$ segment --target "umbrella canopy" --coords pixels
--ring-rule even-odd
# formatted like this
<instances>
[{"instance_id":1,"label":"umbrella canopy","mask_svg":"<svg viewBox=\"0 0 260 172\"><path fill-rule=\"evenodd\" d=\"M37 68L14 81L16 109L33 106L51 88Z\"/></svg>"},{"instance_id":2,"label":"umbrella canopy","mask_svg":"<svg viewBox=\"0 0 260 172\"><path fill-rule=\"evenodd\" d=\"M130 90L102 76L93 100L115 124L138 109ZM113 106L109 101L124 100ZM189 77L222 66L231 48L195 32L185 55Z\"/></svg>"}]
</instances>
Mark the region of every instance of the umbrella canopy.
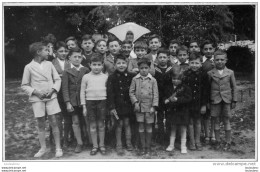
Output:
<instances>
[{"instance_id":1,"label":"umbrella canopy","mask_svg":"<svg viewBox=\"0 0 260 172\"><path fill-rule=\"evenodd\" d=\"M130 31L133 33L134 37L133 42L134 42L143 35L150 32L150 30L148 30L148 29L137 24L132 22L127 22L129 23L122 24L113 28L107 31L113 34L119 39L122 41L124 41L126 37L127 32Z\"/></svg>"}]
</instances>

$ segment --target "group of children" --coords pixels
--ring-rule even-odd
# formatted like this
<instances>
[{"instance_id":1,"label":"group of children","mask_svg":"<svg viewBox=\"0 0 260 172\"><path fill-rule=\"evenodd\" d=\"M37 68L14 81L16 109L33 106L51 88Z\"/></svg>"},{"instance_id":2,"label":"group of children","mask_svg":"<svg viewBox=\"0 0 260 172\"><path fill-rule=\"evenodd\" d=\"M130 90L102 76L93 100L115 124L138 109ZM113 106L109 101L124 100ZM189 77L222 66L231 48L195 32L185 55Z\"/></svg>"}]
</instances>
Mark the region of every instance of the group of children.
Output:
<instances>
[{"instance_id":1,"label":"group of children","mask_svg":"<svg viewBox=\"0 0 260 172\"><path fill-rule=\"evenodd\" d=\"M22 82L22 88L29 96L29 100L32 104L34 115L37 121L39 139L41 148L33 157L42 157L46 151L45 130L46 115L50 123L52 135L54 139L56 148L56 157L60 157L64 154L62 149L66 149L75 137L77 144L75 148L76 153L82 152L84 144L91 144L92 148L89 154L94 155L99 152L106 155L106 140L116 139L116 151L119 156L124 154L124 144L129 152L136 147L141 155L148 155L152 152L151 145L153 141L163 144L166 139L169 144L165 151L174 151L176 137L181 136L181 153L187 153L186 139L190 140L188 146L190 150L202 150L201 132L206 144L212 143L215 149L221 148L220 131L220 123L223 118L225 133L225 141L224 149L229 149L231 145L231 129L230 124L231 110L236 104L236 84L233 70L226 69L227 56L226 52L219 50L215 51L214 43L205 40L200 49L198 41L191 41L188 48L174 40L170 42L168 49L161 48L161 38L157 35L153 35L148 39L148 44L144 41L137 41L133 44L129 38L122 42L116 39L105 40L101 39L95 42L91 35L83 35L80 45L74 37L68 37L65 42L59 41L54 46L47 42L37 42L30 45L29 50L33 58L32 62L25 66ZM114 135L105 131L109 129L108 123L114 124ZM54 53L48 52L48 47L55 46ZM130 56L134 52L136 59ZM124 133L125 138L121 137Z\"/></svg>"}]
</instances>

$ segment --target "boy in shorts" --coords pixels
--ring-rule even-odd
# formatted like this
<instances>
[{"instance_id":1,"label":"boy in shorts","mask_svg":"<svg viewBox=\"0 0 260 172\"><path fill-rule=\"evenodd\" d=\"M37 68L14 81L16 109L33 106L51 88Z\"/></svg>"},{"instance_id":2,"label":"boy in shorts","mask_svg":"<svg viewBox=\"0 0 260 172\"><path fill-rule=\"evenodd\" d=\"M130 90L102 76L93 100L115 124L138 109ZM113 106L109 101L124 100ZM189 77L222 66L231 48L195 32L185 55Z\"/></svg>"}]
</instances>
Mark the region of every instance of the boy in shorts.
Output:
<instances>
[{"instance_id":1,"label":"boy in shorts","mask_svg":"<svg viewBox=\"0 0 260 172\"><path fill-rule=\"evenodd\" d=\"M214 128L216 140L215 147L214 147L217 151L220 147L220 118L222 115L224 124L225 134L225 138L226 142L224 146L224 150L230 149L231 143L231 128L230 123L231 113L231 109L235 108L237 100L237 96L236 94L237 90L235 77L233 71L225 67L227 60L227 53L222 50L217 50L214 54L214 58L215 68L208 72L209 78L211 85L210 99L211 103L210 109L211 115L215 125Z\"/></svg>"},{"instance_id":2,"label":"boy in shorts","mask_svg":"<svg viewBox=\"0 0 260 172\"><path fill-rule=\"evenodd\" d=\"M159 100L158 93L158 88L156 79L149 73L151 62L148 58L143 58L138 61L138 65L140 73L135 76L132 80L130 87L129 93L131 101L134 106L134 110L136 115L136 119L139 125L139 132L142 149L141 148L140 154L143 155L147 153L149 155L151 151L152 126L154 122L154 118L155 108L158 107Z\"/></svg>"}]
</instances>

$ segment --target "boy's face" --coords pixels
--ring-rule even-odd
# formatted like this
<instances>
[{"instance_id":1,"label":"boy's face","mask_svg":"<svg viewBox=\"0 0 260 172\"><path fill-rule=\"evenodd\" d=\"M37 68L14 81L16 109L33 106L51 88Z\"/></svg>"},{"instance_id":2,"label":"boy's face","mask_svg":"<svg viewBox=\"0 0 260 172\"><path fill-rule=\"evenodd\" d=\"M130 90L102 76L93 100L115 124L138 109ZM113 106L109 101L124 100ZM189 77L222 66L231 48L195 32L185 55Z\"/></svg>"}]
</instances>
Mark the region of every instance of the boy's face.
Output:
<instances>
[{"instance_id":1,"label":"boy's face","mask_svg":"<svg viewBox=\"0 0 260 172\"><path fill-rule=\"evenodd\" d=\"M207 58L212 58L213 52L214 54L215 48L211 45L213 44L205 44L202 51L203 53L206 57Z\"/></svg>"},{"instance_id":2,"label":"boy's face","mask_svg":"<svg viewBox=\"0 0 260 172\"><path fill-rule=\"evenodd\" d=\"M79 67L80 63L81 65L82 59L82 54L77 52L73 52L70 57L69 56L70 61L74 66Z\"/></svg>"},{"instance_id":3,"label":"boy's face","mask_svg":"<svg viewBox=\"0 0 260 172\"><path fill-rule=\"evenodd\" d=\"M191 69L191 70L196 71L202 66L200 59L197 59L189 61L189 65Z\"/></svg>"},{"instance_id":4,"label":"boy's face","mask_svg":"<svg viewBox=\"0 0 260 172\"><path fill-rule=\"evenodd\" d=\"M121 48L121 47L118 42L119 41L114 41L109 43L109 47L108 48L111 54L114 55L118 54Z\"/></svg>"},{"instance_id":5,"label":"boy's face","mask_svg":"<svg viewBox=\"0 0 260 172\"><path fill-rule=\"evenodd\" d=\"M92 71L94 74L98 74L101 73L101 72L103 68L103 63L98 61L99 62L91 62L90 66Z\"/></svg>"},{"instance_id":6,"label":"boy's face","mask_svg":"<svg viewBox=\"0 0 260 172\"><path fill-rule=\"evenodd\" d=\"M136 48L135 50L135 54L136 54L138 59L143 57L143 56L147 54L147 50L146 50L143 48Z\"/></svg>"},{"instance_id":7,"label":"boy's face","mask_svg":"<svg viewBox=\"0 0 260 172\"><path fill-rule=\"evenodd\" d=\"M152 51L156 51L161 47L161 43L158 38L153 38L153 39L149 41L149 47L151 50Z\"/></svg>"},{"instance_id":8,"label":"boy's face","mask_svg":"<svg viewBox=\"0 0 260 172\"><path fill-rule=\"evenodd\" d=\"M173 85L176 86L180 85L182 82L182 80L177 76L178 77L173 77L172 80Z\"/></svg>"},{"instance_id":9,"label":"boy's face","mask_svg":"<svg viewBox=\"0 0 260 172\"><path fill-rule=\"evenodd\" d=\"M176 43L172 44L170 44L169 49L170 52L175 52L175 54L178 47L178 44Z\"/></svg>"},{"instance_id":10,"label":"boy's face","mask_svg":"<svg viewBox=\"0 0 260 172\"><path fill-rule=\"evenodd\" d=\"M115 63L116 70L118 70L120 72L124 72L127 68L127 62L126 61L121 59L117 59L116 64Z\"/></svg>"},{"instance_id":11,"label":"boy's face","mask_svg":"<svg viewBox=\"0 0 260 172\"><path fill-rule=\"evenodd\" d=\"M178 55L178 58L180 62L181 63L185 63L188 57L188 52L186 51L179 51L177 57Z\"/></svg>"},{"instance_id":12,"label":"boy's face","mask_svg":"<svg viewBox=\"0 0 260 172\"><path fill-rule=\"evenodd\" d=\"M69 50L73 48L76 48L77 46L74 40L69 40L66 44Z\"/></svg>"},{"instance_id":13,"label":"boy's face","mask_svg":"<svg viewBox=\"0 0 260 172\"><path fill-rule=\"evenodd\" d=\"M140 74L142 76L147 76L149 72L150 67L146 64L142 63L138 68L139 68Z\"/></svg>"},{"instance_id":14,"label":"boy's face","mask_svg":"<svg viewBox=\"0 0 260 172\"><path fill-rule=\"evenodd\" d=\"M192 52L200 52L200 47L199 47L197 42L192 42L191 44L190 42L189 51Z\"/></svg>"},{"instance_id":15,"label":"boy's face","mask_svg":"<svg viewBox=\"0 0 260 172\"><path fill-rule=\"evenodd\" d=\"M90 40L83 40L81 45L82 49L86 52L91 52L92 51L94 46L94 42L91 41L93 40L88 39Z\"/></svg>"},{"instance_id":16,"label":"boy's face","mask_svg":"<svg viewBox=\"0 0 260 172\"><path fill-rule=\"evenodd\" d=\"M99 43L96 48L99 53L104 54L106 53L107 49L106 42L103 41L99 42Z\"/></svg>"},{"instance_id":17,"label":"boy's face","mask_svg":"<svg viewBox=\"0 0 260 172\"><path fill-rule=\"evenodd\" d=\"M129 56L132 50L132 45L130 44L123 44L121 49L124 56L125 55L127 58Z\"/></svg>"},{"instance_id":18,"label":"boy's face","mask_svg":"<svg viewBox=\"0 0 260 172\"><path fill-rule=\"evenodd\" d=\"M158 57L157 55L158 62L160 66L166 66L169 59L170 58L166 55L168 54L163 53L159 53Z\"/></svg>"},{"instance_id":19,"label":"boy's face","mask_svg":"<svg viewBox=\"0 0 260 172\"><path fill-rule=\"evenodd\" d=\"M225 65L227 61L226 55L216 55L214 58L214 62L217 69L220 70L221 70L225 68Z\"/></svg>"},{"instance_id":20,"label":"boy's face","mask_svg":"<svg viewBox=\"0 0 260 172\"><path fill-rule=\"evenodd\" d=\"M48 50L47 46L43 46L43 48L42 49L37 51L37 55L41 57L43 60L47 60L48 58L49 52L49 48Z\"/></svg>"},{"instance_id":21,"label":"boy's face","mask_svg":"<svg viewBox=\"0 0 260 172\"><path fill-rule=\"evenodd\" d=\"M65 60L66 56L67 56L67 52L65 51L67 51L65 47L61 47L56 51L57 57L58 58L61 60Z\"/></svg>"}]
</instances>

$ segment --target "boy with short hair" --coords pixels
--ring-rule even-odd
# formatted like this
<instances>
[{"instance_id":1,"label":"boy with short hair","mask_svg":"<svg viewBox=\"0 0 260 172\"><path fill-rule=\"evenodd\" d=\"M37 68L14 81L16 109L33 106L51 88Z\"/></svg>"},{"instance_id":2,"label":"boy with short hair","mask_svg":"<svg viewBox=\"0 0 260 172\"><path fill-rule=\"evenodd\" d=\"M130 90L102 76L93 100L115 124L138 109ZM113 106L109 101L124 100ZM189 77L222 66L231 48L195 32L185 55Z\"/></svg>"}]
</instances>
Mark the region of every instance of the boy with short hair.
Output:
<instances>
[{"instance_id":1,"label":"boy with short hair","mask_svg":"<svg viewBox=\"0 0 260 172\"><path fill-rule=\"evenodd\" d=\"M83 76L81 84L81 88L80 95L81 104L83 107L83 113L84 117L86 117L89 122L90 126L90 132L93 145L90 155L96 155L99 149L101 153L103 155L107 154L106 153L106 149L104 144L105 132L105 127L104 122L106 114L107 114L106 105L107 94L106 89L106 83L109 75L104 74L102 71L104 65L103 60L103 55L99 53L92 55L90 67L91 67L91 72ZM99 146L98 144L98 140L97 135L99 135Z\"/></svg>"},{"instance_id":2,"label":"boy with short hair","mask_svg":"<svg viewBox=\"0 0 260 172\"><path fill-rule=\"evenodd\" d=\"M197 150L201 151L202 150L202 146L200 141L201 123L201 114L205 114L206 112L206 106L208 102L209 85L208 81L207 76L202 70L201 68L202 64L202 59L199 53L198 52L194 52L190 54L189 62L189 66L190 66L188 70L184 72L183 83L190 87L192 92L192 99L189 106L189 124L188 128L189 138L189 149L192 150Z\"/></svg>"},{"instance_id":3,"label":"boy with short hair","mask_svg":"<svg viewBox=\"0 0 260 172\"><path fill-rule=\"evenodd\" d=\"M190 53L195 52L199 53L200 51L199 42L196 40L191 40L189 43L189 51Z\"/></svg>"},{"instance_id":4,"label":"boy with short hair","mask_svg":"<svg viewBox=\"0 0 260 172\"><path fill-rule=\"evenodd\" d=\"M115 70L115 68L114 59L117 54L119 54L119 52L121 48L120 43L118 39L109 39L107 43L108 49L110 53L109 55L104 58L104 63L105 71L109 74L107 75L111 75Z\"/></svg>"},{"instance_id":5,"label":"boy with short hair","mask_svg":"<svg viewBox=\"0 0 260 172\"><path fill-rule=\"evenodd\" d=\"M214 68L214 59L215 45L212 41L208 40L204 41L201 48L203 56L202 63L202 71L206 73ZM215 142L214 129L214 124L213 120L210 120L210 111L208 107L207 110L205 114L203 116L203 123L205 135L205 137L204 139L206 144L209 144L210 142L214 143ZM210 122L211 124L211 130L210 127Z\"/></svg>"},{"instance_id":6,"label":"boy with short hair","mask_svg":"<svg viewBox=\"0 0 260 172\"><path fill-rule=\"evenodd\" d=\"M133 48L133 45L131 41L126 40L122 42L121 51L122 54L127 57L127 61L128 60L132 58L131 55L130 55Z\"/></svg>"},{"instance_id":7,"label":"boy with short hair","mask_svg":"<svg viewBox=\"0 0 260 172\"><path fill-rule=\"evenodd\" d=\"M216 138L215 149L220 149L220 117L222 117L224 125L225 133L225 140L226 142L224 146L224 150L230 149L231 145L231 128L230 123L231 113L231 109L235 108L237 100L237 96L236 94L237 90L235 77L233 71L229 69L225 66L227 61L227 55L225 51L221 50L217 50L214 54L214 58L215 68L208 72L209 79L211 87L210 97L211 105L210 112L215 125L214 129Z\"/></svg>"},{"instance_id":8,"label":"boy with short hair","mask_svg":"<svg viewBox=\"0 0 260 172\"><path fill-rule=\"evenodd\" d=\"M70 50L70 49L78 47L77 40L74 36L69 36L71 37L66 38L65 42L67 46L68 50Z\"/></svg>"},{"instance_id":9,"label":"boy with short hair","mask_svg":"<svg viewBox=\"0 0 260 172\"><path fill-rule=\"evenodd\" d=\"M164 123L163 123L165 115L165 105L163 101L164 95L165 79L165 75L166 77L167 73L171 73L172 66L168 63L169 61L169 51L165 49L160 49L157 54L157 59L158 63L155 67L155 76L154 76L157 81L159 94L159 106L157 110L157 116L158 132L156 138L160 143L163 143L165 137L164 128ZM155 127L157 127L156 125L155 123Z\"/></svg>"},{"instance_id":10,"label":"boy with short hair","mask_svg":"<svg viewBox=\"0 0 260 172\"><path fill-rule=\"evenodd\" d=\"M153 61L156 65L157 63L157 58L156 60L157 54L157 53L159 49L161 46L161 37L159 35L153 34L155 35L151 35L149 38L148 42L149 48L151 51L146 57L150 59L152 63Z\"/></svg>"},{"instance_id":11,"label":"boy with short hair","mask_svg":"<svg viewBox=\"0 0 260 172\"><path fill-rule=\"evenodd\" d=\"M122 129L124 125L127 150L132 151L133 147L131 141L131 136L130 119L133 114L132 113L132 106L129 95L129 90L132 79L135 76L127 71L127 63L128 61L126 57L121 54L117 54L115 60L115 67L116 69L114 73L108 77L107 92L108 107L112 116L113 119L116 119L116 133L115 131L117 143L116 144L116 150L118 155L123 155L124 153L122 145Z\"/></svg>"},{"instance_id":12,"label":"boy with short hair","mask_svg":"<svg viewBox=\"0 0 260 172\"><path fill-rule=\"evenodd\" d=\"M47 47L44 43L40 42L35 42L29 46L29 51L33 58L32 62L31 62L25 66L22 81L21 87L29 96L29 100L32 104L34 115L37 121L38 129L38 136L40 143L41 149L33 157L40 157L44 155L46 151L45 130L45 117L46 111L52 128L56 147L56 157L61 157L63 154L60 143L60 133L57 122L56 118L56 114L60 113L61 111L60 107L57 100L57 92L59 91L61 84L61 80L55 68L51 62L47 61L48 57L48 51Z\"/></svg>"},{"instance_id":13,"label":"boy with short hair","mask_svg":"<svg viewBox=\"0 0 260 172\"><path fill-rule=\"evenodd\" d=\"M84 66L90 68L90 60L93 54L93 49L95 45L95 39L91 36L92 35L86 34L82 36L81 47L83 50L83 59L81 63Z\"/></svg>"},{"instance_id":14,"label":"boy with short hair","mask_svg":"<svg viewBox=\"0 0 260 172\"><path fill-rule=\"evenodd\" d=\"M82 117L82 108L80 105L80 85L82 78L85 74L89 72L89 69L81 65L81 62L83 58L82 55L82 50L79 48L74 48L72 49L71 49L68 55L70 62L71 67L67 69L63 72L62 87L63 98L65 103L66 103L66 109L68 113L72 118L72 120L73 124L72 124L74 135L75 136L77 141L77 145L75 149L75 153L79 153L81 152L83 148L83 144L80 125L80 121Z\"/></svg>"},{"instance_id":15,"label":"boy with short hair","mask_svg":"<svg viewBox=\"0 0 260 172\"><path fill-rule=\"evenodd\" d=\"M179 41L175 40L171 40L168 48L170 52L170 60L173 65L176 64L180 63L179 62L178 59L176 55L176 51L178 48L180 44L179 45Z\"/></svg>"},{"instance_id":16,"label":"boy with short hair","mask_svg":"<svg viewBox=\"0 0 260 172\"><path fill-rule=\"evenodd\" d=\"M158 88L156 79L152 77L149 71L151 63L151 61L150 60L146 58L142 58L138 63L138 65L140 73L133 78L131 84L129 92L130 97L131 101L134 106L134 110L136 114L136 119L139 124L139 132L142 149L141 148L140 154L143 155L146 153L149 155L151 151L152 126L154 122L154 118L155 108L158 107L159 98L158 97Z\"/></svg>"},{"instance_id":17,"label":"boy with short hair","mask_svg":"<svg viewBox=\"0 0 260 172\"><path fill-rule=\"evenodd\" d=\"M181 66L181 71L183 72L187 70L188 70L189 66L188 57L189 56L188 49L186 46L183 45L179 47L176 52L179 62L180 68Z\"/></svg>"},{"instance_id":18,"label":"boy with short hair","mask_svg":"<svg viewBox=\"0 0 260 172\"><path fill-rule=\"evenodd\" d=\"M137 56L137 58L131 59L130 60L128 66L128 72L129 72L136 75L139 71L138 65L138 61L143 58L148 58L144 56L147 54L148 45L143 41L137 41L134 45L134 51ZM151 73L151 75L155 75L154 64L151 60L151 64L150 68L149 73Z\"/></svg>"}]
</instances>

